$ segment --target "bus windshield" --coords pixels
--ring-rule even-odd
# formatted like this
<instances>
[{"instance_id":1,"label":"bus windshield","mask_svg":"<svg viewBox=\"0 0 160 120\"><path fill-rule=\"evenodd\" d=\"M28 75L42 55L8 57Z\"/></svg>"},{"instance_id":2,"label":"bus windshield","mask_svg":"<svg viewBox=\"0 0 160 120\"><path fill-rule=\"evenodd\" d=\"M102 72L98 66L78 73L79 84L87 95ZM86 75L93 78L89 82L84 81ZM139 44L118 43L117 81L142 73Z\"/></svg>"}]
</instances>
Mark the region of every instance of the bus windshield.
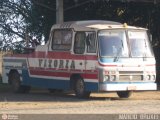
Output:
<instances>
[{"instance_id":1,"label":"bus windshield","mask_svg":"<svg viewBox=\"0 0 160 120\"><path fill-rule=\"evenodd\" d=\"M129 56L128 51L126 36L126 34L125 30L101 30L100 32L99 30L98 36L99 42L100 52L100 56L103 57L127 57Z\"/></svg>"},{"instance_id":2,"label":"bus windshield","mask_svg":"<svg viewBox=\"0 0 160 120\"><path fill-rule=\"evenodd\" d=\"M146 31L130 30L129 29L128 34L129 40L131 52L131 56L134 57L153 57L153 53L151 47L149 43L148 36L146 32Z\"/></svg>"},{"instance_id":3,"label":"bus windshield","mask_svg":"<svg viewBox=\"0 0 160 120\"><path fill-rule=\"evenodd\" d=\"M117 59L117 58L122 57L129 57L129 55L132 57L153 57L153 52L150 45L147 33L145 30L123 30L117 29L119 30L103 30L99 31L98 36L99 41L100 55L102 57L113 57Z\"/></svg>"}]
</instances>

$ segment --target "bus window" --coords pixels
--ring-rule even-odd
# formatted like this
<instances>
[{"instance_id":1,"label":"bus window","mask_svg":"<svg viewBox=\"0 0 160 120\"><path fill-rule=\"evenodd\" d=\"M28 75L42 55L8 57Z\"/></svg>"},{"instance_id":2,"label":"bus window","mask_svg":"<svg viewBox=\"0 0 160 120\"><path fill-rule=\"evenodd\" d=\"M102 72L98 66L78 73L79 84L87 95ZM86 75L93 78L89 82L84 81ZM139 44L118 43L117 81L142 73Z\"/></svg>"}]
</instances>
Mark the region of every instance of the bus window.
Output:
<instances>
[{"instance_id":1,"label":"bus window","mask_svg":"<svg viewBox=\"0 0 160 120\"><path fill-rule=\"evenodd\" d=\"M83 32L77 32L75 36L74 50L74 53L79 54L83 54L85 51L85 44L86 34Z\"/></svg>"},{"instance_id":2,"label":"bus window","mask_svg":"<svg viewBox=\"0 0 160 120\"><path fill-rule=\"evenodd\" d=\"M123 57L127 57L129 56L128 51L127 41L126 38L126 34L124 30L101 30L98 34L99 44L100 52L100 56L103 57L117 57L115 56Z\"/></svg>"},{"instance_id":3,"label":"bus window","mask_svg":"<svg viewBox=\"0 0 160 120\"><path fill-rule=\"evenodd\" d=\"M70 30L55 30L53 34L52 44L52 48L53 50L68 51L71 49L72 35L72 31Z\"/></svg>"},{"instance_id":4,"label":"bus window","mask_svg":"<svg viewBox=\"0 0 160 120\"><path fill-rule=\"evenodd\" d=\"M86 37L87 48L87 52L90 53L95 53L96 51L96 43L95 39L96 41L96 36L95 32L86 32L87 38Z\"/></svg>"},{"instance_id":5,"label":"bus window","mask_svg":"<svg viewBox=\"0 0 160 120\"><path fill-rule=\"evenodd\" d=\"M132 57L153 57L153 53L150 45L149 44L148 36L147 35L146 31L131 30L127 32L129 33L128 34L130 43L131 53Z\"/></svg>"}]
</instances>

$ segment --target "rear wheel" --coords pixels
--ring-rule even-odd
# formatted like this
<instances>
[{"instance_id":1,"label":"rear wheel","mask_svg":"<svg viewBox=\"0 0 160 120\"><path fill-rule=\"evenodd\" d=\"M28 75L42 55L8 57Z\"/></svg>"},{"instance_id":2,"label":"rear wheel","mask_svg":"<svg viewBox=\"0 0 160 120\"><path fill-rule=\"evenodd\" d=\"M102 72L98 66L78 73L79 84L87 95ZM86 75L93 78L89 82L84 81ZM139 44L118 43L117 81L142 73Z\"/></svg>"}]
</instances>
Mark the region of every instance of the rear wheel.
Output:
<instances>
[{"instance_id":1,"label":"rear wheel","mask_svg":"<svg viewBox=\"0 0 160 120\"><path fill-rule=\"evenodd\" d=\"M121 98L129 98L131 96L132 92L133 91L117 91L118 96Z\"/></svg>"},{"instance_id":2,"label":"rear wheel","mask_svg":"<svg viewBox=\"0 0 160 120\"><path fill-rule=\"evenodd\" d=\"M82 78L78 77L76 80L75 85L74 89L75 87L75 95L79 98L88 98L89 97L91 92L87 91L85 91L85 86L84 82Z\"/></svg>"},{"instance_id":3,"label":"rear wheel","mask_svg":"<svg viewBox=\"0 0 160 120\"><path fill-rule=\"evenodd\" d=\"M16 93L28 93L30 91L30 87L28 86L21 85L20 76L20 74L16 71L11 73L10 72L9 79L12 87L12 91Z\"/></svg>"}]
</instances>

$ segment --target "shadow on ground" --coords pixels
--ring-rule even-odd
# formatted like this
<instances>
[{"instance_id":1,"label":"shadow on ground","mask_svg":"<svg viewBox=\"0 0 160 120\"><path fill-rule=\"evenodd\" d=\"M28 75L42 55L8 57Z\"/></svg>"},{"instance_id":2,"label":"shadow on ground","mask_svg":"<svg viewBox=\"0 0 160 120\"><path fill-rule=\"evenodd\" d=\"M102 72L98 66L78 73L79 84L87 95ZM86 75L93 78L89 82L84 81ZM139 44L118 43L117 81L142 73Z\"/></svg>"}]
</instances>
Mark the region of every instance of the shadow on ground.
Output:
<instances>
[{"instance_id":1,"label":"shadow on ground","mask_svg":"<svg viewBox=\"0 0 160 120\"><path fill-rule=\"evenodd\" d=\"M10 88L10 86L6 85L4 85L0 84L0 102L35 102L33 101L41 102L45 101L50 102L56 101L63 102L71 102L69 101L74 102L84 101L101 100L120 100L120 98L118 97L111 97L99 96L95 97L97 96L91 94L91 97L87 99L80 99L76 98L74 94L72 93L74 92L59 92L51 93L47 90L43 89L39 89L35 88L30 91L30 93L24 94L13 93Z\"/></svg>"},{"instance_id":2,"label":"shadow on ground","mask_svg":"<svg viewBox=\"0 0 160 120\"><path fill-rule=\"evenodd\" d=\"M24 94L20 94L14 93L10 90L10 86L6 85L4 85L0 84L0 102L52 102L56 101L61 102L68 102L91 101L106 101L125 100L160 100L159 94L160 96L160 91L150 92L151 93L143 92L135 92L131 97L131 98L124 99L120 98L114 93L95 93L91 94L91 97L87 99L80 99L76 98L73 92L60 92L50 93L48 90L44 89L39 89L35 88L30 91L30 93ZM157 94L157 97L154 96Z\"/></svg>"}]
</instances>

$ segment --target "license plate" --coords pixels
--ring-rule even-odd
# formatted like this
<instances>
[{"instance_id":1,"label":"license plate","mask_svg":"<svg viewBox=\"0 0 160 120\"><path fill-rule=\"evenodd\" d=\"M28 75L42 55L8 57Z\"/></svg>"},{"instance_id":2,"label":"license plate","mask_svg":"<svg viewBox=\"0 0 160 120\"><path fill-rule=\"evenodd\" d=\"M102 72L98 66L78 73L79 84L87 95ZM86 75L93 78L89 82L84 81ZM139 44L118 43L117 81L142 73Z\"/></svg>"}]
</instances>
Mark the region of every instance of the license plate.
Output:
<instances>
[{"instance_id":1,"label":"license plate","mask_svg":"<svg viewBox=\"0 0 160 120\"><path fill-rule=\"evenodd\" d=\"M136 90L136 86L129 86L128 85L127 90Z\"/></svg>"}]
</instances>

